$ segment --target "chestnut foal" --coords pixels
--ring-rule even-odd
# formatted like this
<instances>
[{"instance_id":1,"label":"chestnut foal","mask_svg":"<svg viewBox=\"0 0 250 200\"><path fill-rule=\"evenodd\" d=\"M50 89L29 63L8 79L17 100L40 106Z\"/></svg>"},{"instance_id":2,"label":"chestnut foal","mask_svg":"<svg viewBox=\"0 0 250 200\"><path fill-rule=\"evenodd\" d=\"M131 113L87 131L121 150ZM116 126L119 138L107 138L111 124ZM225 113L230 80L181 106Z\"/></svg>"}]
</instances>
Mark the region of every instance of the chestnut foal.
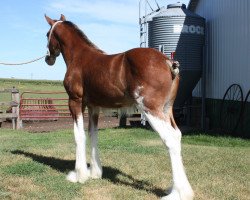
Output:
<instances>
[{"instance_id":1,"label":"chestnut foal","mask_svg":"<svg viewBox=\"0 0 250 200\"><path fill-rule=\"evenodd\" d=\"M45 17L51 28L48 33L48 54L45 59L48 65L53 65L57 57L61 52L67 66L67 70L64 81L64 85L69 97L69 106L74 122L74 132L76 147L76 157L75 170L68 174L67 179L72 182L78 182L83 183L90 178L102 178L102 168L99 156L97 144L97 128L99 112L100 108L118 108L127 107L135 105L146 117L151 126L160 136L169 151L172 166L173 184L170 194L161 199L182 200L189 200L193 199L193 192L188 180L183 166L181 154L181 133L174 120L172 109L179 83L178 66L178 62L174 62L161 53L156 50L148 48L137 48L129 50L125 52L113 55L107 55L101 50L97 48L77 26L66 20L62 14L60 20L53 20L45 15ZM87 166L86 153L86 135L84 129L83 114L86 107L88 108L89 118L89 132L91 143L91 165L89 170Z\"/></svg>"}]
</instances>

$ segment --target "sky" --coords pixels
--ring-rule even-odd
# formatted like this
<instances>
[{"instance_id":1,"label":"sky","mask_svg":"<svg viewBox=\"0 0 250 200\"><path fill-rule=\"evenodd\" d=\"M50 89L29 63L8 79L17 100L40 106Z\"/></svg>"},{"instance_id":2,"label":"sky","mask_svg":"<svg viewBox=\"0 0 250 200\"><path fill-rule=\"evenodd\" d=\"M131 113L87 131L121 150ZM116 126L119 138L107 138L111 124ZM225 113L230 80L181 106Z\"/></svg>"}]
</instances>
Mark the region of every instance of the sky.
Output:
<instances>
[{"instance_id":1,"label":"sky","mask_svg":"<svg viewBox=\"0 0 250 200\"><path fill-rule=\"evenodd\" d=\"M25 62L42 56L46 54L47 39L46 34L50 28L44 17L44 13L53 19L60 19L60 14L64 14L67 20L72 22L78 26L88 37L93 43L108 54L119 53L135 47L139 47L140 40L139 33L139 0L9 0L7 1L1 1L0 20L1 27L0 36L0 62L13 63ZM9 66L0 65L0 78L34 79L41 80L63 80L66 70L66 66L61 55L57 59L56 63L52 66L48 66L43 59L39 61L27 65ZM176 3L178 0L157 0L160 7L166 6L171 3ZM154 10L157 8L155 0L148 0ZM179 0L179 1L188 5L189 0Z\"/></svg>"}]
</instances>

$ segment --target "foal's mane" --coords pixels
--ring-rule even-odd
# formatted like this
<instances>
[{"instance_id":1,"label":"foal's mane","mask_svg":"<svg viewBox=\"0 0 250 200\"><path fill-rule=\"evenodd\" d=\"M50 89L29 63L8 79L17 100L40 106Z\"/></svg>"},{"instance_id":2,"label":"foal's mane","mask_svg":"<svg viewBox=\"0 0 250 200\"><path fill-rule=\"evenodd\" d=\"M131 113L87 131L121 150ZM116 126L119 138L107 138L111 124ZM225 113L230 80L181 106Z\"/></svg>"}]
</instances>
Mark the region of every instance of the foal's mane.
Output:
<instances>
[{"instance_id":1,"label":"foal's mane","mask_svg":"<svg viewBox=\"0 0 250 200\"><path fill-rule=\"evenodd\" d=\"M64 25L65 24L75 30L75 31L78 35L79 36L91 47L92 47L100 52L104 53L104 51L103 51L97 47L94 43L92 43L82 30L79 29L78 26L73 23L69 21L64 21Z\"/></svg>"}]
</instances>

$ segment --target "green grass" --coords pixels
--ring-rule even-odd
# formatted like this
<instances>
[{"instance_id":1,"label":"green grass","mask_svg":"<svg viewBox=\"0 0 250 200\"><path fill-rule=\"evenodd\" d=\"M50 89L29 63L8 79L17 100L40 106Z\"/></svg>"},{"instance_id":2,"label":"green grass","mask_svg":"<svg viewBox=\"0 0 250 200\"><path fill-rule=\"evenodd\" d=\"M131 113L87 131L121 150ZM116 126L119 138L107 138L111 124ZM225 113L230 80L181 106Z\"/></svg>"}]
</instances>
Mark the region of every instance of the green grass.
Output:
<instances>
[{"instance_id":1,"label":"green grass","mask_svg":"<svg viewBox=\"0 0 250 200\"><path fill-rule=\"evenodd\" d=\"M14 164L16 165L10 166L8 167L3 170L5 174L10 174L14 175L27 176L35 175L41 173L45 171L45 167L42 165L38 163L34 163L30 161L29 162Z\"/></svg>"},{"instance_id":2,"label":"green grass","mask_svg":"<svg viewBox=\"0 0 250 200\"><path fill-rule=\"evenodd\" d=\"M210 136L203 133L199 133L201 134L186 136L183 138L183 142L188 144L197 145L211 146L226 147L249 147L250 145L249 140L245 140L238 138L234 138L227 136Z\"/></svg>"},{"instance_id":3,"label":"green grass","mask_svg":"<svg viewBox=\"0 0 250 200\"><path fill-rule=\"evenodd\" d=\"M164 147L156 134L150 130L138 129L108 129L100 130L99 139L100 154L104 171L102 180L89 180L84 184L73 184L65 180L66 174L74 168L75 150L73 135L71 130L67 130L48 133L30 133L22 131L15 131L4 129L0 129L0 199L84 199L89 200L104 199L117 200L121 199L126 200L135 199L139 200L144 199L158 199L163 195L165 190L171 185L171 170L168 156ZM215 199L242 200L248 199L250 193L249 188L249 184L250 162L249 158L250 148L250 142L246 140L223 137L215 137L195 134L183 137L183 144L182 148L184 164L191 183L196 194L196 199L207 199L211 200Z\"/></svg>"}]
</instances>

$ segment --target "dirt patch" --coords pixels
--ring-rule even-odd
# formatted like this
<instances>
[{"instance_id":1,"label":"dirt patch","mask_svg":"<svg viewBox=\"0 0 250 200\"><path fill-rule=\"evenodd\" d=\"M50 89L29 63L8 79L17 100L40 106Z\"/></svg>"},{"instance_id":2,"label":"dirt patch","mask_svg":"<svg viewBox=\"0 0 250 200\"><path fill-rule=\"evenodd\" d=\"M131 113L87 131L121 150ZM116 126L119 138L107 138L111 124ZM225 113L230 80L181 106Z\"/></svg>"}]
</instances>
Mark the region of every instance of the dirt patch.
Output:
<instances>
[{"instance_id":1,"label":"dirt patch","mask_svg":"<svg viewBox=\"0 0 250 200\"><path fill-rule=\"evenodd\" d=\"M23 124L23 130L30 132L39 132L37 133L44 132L49 132L59 130L68 129L72 129L73 127L73 120L71 119L57 119L59 120L51 121L24 121ZM103 116L99 118L98 128L100 129L107 128L111 128L118 127L119 125L119 119L116 117L107 117ZM12 128L12 123L10 122L3 122L2 124L2 128ZM88 126L88 119L87 117L84 121L85 128L89 127Z\"/></svg>"},{"instance_id":2,"label":"dirt patch","mask_svg":"<svg viewBox=\"0 0 250 200\"><path fill-rule=\"evenodd\" d=\"M23 121L23 130L34 133L50 132L59 130L72 129L73 129L73 120L70 118L66 118L62 119L55 120L31 121ZM106 116L101 114L99 118L98 125L98 129L112 128L119 127L119 119L118 117L110 116ZM140 117L128 117L126 121L126 127L143 127L140 120ZM7 128L12 129L12 125L11 120L7 121L2 122L2 125L0 129L1 131L1 128ZM85 129L87 129L89 120L85 115L84 120L84 125ZM150 126L148 125L143 128L147 128Z\"/></svg>"}]
</instances>

